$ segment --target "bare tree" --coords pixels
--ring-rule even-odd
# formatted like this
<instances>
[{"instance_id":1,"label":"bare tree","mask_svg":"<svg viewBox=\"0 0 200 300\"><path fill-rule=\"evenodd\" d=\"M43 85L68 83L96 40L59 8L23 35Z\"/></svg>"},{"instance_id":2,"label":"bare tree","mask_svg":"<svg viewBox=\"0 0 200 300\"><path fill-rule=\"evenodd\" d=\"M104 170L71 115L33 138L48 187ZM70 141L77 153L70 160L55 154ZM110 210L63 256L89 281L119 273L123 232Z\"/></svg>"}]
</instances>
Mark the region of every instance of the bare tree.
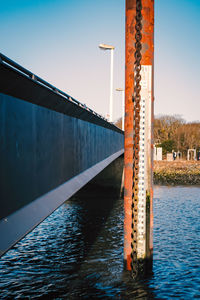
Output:
<instances>
[{"instance_id":1,"label":"bare tree","mask_svg":"<svg viewBox=\"0 0 200 300\"><path fill-rule=\"evenodd\" d=\"M166 146L173 145L174 150L183 152L186 155L188 149L194 148L198 150L200 149L200 122L185 123L185 121L181 116L177 115L170 116L166 115L162 115L155 118L154 123L154 140L155 144L160 144Z\"/></svg>"}]
</instances>

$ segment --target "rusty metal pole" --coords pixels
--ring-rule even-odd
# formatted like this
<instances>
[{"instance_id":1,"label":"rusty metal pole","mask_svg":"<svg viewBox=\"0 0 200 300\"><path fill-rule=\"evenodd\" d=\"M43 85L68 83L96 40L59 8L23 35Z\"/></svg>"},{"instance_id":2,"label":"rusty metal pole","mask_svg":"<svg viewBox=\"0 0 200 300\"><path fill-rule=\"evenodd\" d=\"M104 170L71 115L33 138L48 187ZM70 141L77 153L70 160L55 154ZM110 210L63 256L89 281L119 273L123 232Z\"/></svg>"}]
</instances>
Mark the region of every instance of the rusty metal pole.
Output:
<instances>
[{"instance_id":1,"label":"rusty metal pole","mask_svg":"<svg viewBox=\"0 0 200 300\"><path fill-rule=\"evenodd\" d=\"M135 46L134 42L135 26L136 4L136 0L126 0L126 33L125 68L125 142L124 149L125 147L124 158L124 217L124 265L127 270L131 270L131 247L132 219L132 188L133 166L133 104L134 82L134 58Z\"/></svg>"},{"instance_id":2,"label":"rusty metal pole","mask_svg":"<svg viewBox=\"0 0 200 300\"><path fill-rule=\"evenodd\" d=\"M141 89L140 112L140 131L139 135L140 139L139 162L139 173L138 192L139 190L138 203L137 240L137 259L144 262L144 270L151 269L152 262L153 246L152 232L153 226L153 217L152 200L153 196L152 183L152 160L153 144L152 139L153 109L153 73L154 51L154 0L142 0L142 45L141 76ZM134 144L133 140L134 130L134 105L133 101L134 91L134 67L135 59L134 55L135 51L135 28L136 6L137 0L126 0L126 57L125 80L125 152L124 160L125 166L124 193L124 209L125 213L124 226L124 260L126 269L131 271L131 254L132 250L131 245L133 236L132 234L133 218L132 214L133 180L133 152ZM142 169L144 167L144 173Z\"/></svg>"}]
</instances>

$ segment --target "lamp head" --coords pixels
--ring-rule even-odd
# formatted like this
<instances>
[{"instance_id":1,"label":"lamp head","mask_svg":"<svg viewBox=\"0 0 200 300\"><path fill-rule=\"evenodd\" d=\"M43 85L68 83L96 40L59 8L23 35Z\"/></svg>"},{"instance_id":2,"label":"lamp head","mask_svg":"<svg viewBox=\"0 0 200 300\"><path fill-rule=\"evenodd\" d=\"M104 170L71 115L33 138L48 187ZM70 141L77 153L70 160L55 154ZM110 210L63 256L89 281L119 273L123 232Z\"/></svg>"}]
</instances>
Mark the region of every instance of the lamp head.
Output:
<instances>
[{"instance_id":1,"label":"lamp head","mask_svg":"<svg viewBox=\"0 0 200 300\"><path fill-rule=\"evenodd\" d=\"M99 48L102 50L110 50L115 49L115 47L111 45L103 44L99 44Z\"/></svg>"}]
</instances>

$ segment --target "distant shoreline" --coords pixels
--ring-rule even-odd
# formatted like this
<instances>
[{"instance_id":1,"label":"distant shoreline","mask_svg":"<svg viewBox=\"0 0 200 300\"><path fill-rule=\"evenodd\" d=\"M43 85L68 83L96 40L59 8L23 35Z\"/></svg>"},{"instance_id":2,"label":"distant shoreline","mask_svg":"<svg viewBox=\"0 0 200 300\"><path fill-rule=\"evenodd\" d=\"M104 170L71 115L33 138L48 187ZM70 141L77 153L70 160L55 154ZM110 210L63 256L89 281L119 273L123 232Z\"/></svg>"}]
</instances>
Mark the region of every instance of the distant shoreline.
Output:
<instances>
[{"instance_id":1,"label":"distant shoreline","mask_svg":"<svg viewBox=\"0 0 200 300\"><path fill-rule=\"evenodd\" d=\"M165 161L154 161L154 184L159 185L200 185L200 161L187 161L182 160L178 161L171 161L173 162Z\"/></svg>"}]
</instances>

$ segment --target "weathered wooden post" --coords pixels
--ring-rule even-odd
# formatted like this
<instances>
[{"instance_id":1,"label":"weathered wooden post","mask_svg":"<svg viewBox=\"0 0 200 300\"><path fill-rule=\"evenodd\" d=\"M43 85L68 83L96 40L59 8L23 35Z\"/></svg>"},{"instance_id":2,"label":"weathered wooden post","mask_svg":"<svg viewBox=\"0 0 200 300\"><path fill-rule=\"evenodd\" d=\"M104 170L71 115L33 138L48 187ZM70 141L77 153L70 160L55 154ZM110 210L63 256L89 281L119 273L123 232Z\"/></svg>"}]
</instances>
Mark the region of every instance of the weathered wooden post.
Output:
<instances>
[{"instance_id":1,"label":"weathered wooden post","mask_svg":"<svg viewBox=\"0 0 200 300\"><path fill-rule=\"evenodd\" d=\"M152 200L153 196L152 185L152 172L153 150L152 133L154 93L153 86L154 43L154 0L126 0L126 58L125 81L125 160L124 202L125 217L124 222L124 256L125 268L132 271L133 277L135 278L151 271L152 265L153 243L152 231L153 229L153 217Z\"/></svg>"}]
</instances>

